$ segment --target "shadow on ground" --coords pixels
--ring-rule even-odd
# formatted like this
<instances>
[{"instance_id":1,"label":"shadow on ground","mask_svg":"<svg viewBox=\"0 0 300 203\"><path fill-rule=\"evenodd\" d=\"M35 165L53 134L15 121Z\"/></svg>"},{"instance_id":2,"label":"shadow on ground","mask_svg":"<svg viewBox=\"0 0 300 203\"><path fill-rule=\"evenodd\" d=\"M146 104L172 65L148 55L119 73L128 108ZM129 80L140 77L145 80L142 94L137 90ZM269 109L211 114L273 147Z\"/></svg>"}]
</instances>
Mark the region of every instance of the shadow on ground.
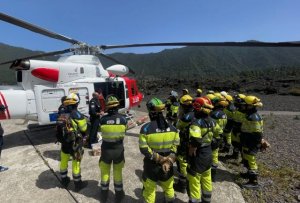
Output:
<instances>
[{"instance_id":1,"label":"shadow on ground","mask_svg":"<svg viewBox=\"0 0 300 203\"><path fill-rule=\"evenodd\" d=\"M51 143L55 143L56 139L55 134L55 128L51 127L47 127L49 128L36 128L32 131L28 130L25 131L23 130L10 134L5 135L4 138L4 142L3 149L7 149L17 147L19 146L32 145L26 136L26 133L35 145L38 145ZM15 141L18 140L18 142Z\"/></svg>"},{"instance_id":2,"label":"shadow on ground","mask_svg":"<svg viewBox=\"0 0 300 203\"><path fill-rule=\"evenodd\" d=\"M43 156L47 158L54 159L52 160L60 161L60 150L47 150L43 152Z\"/></svg>"}]
</instances>

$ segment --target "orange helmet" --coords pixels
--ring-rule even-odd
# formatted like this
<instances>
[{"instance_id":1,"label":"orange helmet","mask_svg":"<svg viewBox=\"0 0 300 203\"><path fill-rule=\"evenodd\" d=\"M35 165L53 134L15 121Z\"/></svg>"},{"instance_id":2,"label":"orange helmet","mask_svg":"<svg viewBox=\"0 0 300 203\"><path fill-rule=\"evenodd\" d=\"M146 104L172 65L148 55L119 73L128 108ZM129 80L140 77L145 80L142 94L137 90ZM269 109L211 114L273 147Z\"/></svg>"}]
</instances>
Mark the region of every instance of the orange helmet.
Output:
<instances>
[{"instance_id":1,"label":"orange helmet","mask_svg":"<svg viewBox=\"0 0 300 203\"><path fill-rule=\"evenodd\" d=\"M209 114L213 108L213 106L211 102L208 98L202 97L198 97L200 98L196 98L193 103L193 107L195 111L201 111L207 114Z\"/></svg>"}]
</instances>

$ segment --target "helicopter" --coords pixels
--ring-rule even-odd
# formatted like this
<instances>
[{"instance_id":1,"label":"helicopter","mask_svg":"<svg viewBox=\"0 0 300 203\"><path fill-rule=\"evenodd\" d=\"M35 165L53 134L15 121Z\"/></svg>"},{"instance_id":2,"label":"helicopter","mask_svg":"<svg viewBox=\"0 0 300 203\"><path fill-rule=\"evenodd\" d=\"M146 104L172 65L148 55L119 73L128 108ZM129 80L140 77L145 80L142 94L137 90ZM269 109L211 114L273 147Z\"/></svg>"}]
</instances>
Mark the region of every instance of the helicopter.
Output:
<instances>
[{"instance_id":1,"label":"helicopter","mask_svg":"<svg viewBox=\"0 0 300 203\"><path fill-rule=\"evenodd\" d=\"M104 97L113 94L119 98L120 102L120 112L126 112L135 106L139 106L144 96L138 89L136 80L125 76L129 73L135 73L132 69L124 65L119 61L105 54L104 51L108 49L139 47L164 46L233 46L256 47L300 47L300 42L262 42L253 40L242 42L178 42L156 43L131 44L117 45L100 45L92 46L86 43L51 31L0 12L0 20L23 28L42 35L55 39L71 43L72 47L67 49L39 54L0 63L0 65L11 64L9 68L16 72L17 85L13 86L0 86L0 105L4 106L5 110L0 115L0 120L7 119L21 119L38 121L39 125L45 125L55 123L57 118L57 110L61 103L61 98L70 93L78 93L80 100L78 108L80 112L88 116L88 105L93 92L101 90ZM73 52L73 55L62 56L56 61L34 60L41 57L61 55ZM102 64L98 56L101 56L117 64L115 64L105 69Z\"/></svg>"}]
</instances>

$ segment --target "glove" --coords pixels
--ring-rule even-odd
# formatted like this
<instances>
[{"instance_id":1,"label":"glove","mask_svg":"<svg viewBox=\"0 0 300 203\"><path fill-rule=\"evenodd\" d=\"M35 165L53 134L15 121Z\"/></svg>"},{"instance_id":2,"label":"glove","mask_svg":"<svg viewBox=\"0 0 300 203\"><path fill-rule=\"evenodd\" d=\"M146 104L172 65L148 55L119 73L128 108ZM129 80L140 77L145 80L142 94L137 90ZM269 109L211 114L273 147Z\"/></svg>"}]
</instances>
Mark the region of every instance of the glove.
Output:
<instances>
[{"instance_id":1,"label":"glove","mask_svg":"<svg viewBox=\"0 0 300 203\"><path fill-rule=\"evenodd\" d=\"M162 164L169 159L166 157L164 157L155 152L153 152L152 157L151 159L155 161L157 163Z\"/></svg>"},{"instance_id":2,"label":"glove","mask_svg":"<svg viewBox=\"0 0 300 203\"><path fill-rule=\"evenodd\" d=\"M268 148L270 148L270 143L264 139L262 139L261 142L261 151L264 151Z\"/></svg>"},{"instance_id":3,"label":"glove","mask_svg":"<svg viewBox=\"0 0 300 203\"><path fill-rule=\"evenodd\" d=\"M168 161L165 161L162 165L162 169L165 174L167 174L170 170L172 166L172 163L171 162L167 160Z\"/></svg>"},{"instance_id":4,"label":"glove","mask_svg":"<svg viewBox=\"0 0 300 203\"><path fill-rule=\"evenodd\" d=\"M197 147L193 147L192 145L189 145L189 156L196 156L196 153Z\"/></svg>"},{"instance_id":5,"label":"glove","mask_svg":"<svg viewBox=\"0 0 300 203\"><path fill-rule=\"evenodd\" d=\"M175 154L171 154L168 156L163 158L167 158L166 159L162 164L162 168L164 172L164 173L168 173L173 165L173 164L176 160L176 158Z\"/></svg>"}]
</instances>

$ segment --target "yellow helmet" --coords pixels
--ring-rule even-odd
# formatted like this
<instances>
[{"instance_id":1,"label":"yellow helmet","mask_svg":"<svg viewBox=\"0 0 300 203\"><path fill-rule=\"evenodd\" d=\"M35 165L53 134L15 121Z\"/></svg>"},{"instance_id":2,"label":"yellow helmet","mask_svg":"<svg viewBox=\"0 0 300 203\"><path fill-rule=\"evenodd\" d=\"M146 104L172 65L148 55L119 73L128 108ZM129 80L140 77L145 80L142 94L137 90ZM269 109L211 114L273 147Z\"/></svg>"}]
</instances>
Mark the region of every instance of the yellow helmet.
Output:
<instances>
[{"instance_id":1,"label":"yellow helmet","mask_svg":"<svg viewBox=\"0 0 300 203\"><path fill-rule=\"evenodd\" d=\"M211 100L213 100L216 96L213 94L208 94L205 96Z\"/></svg>"},{"instance_id":2,"label":"yellow helmet","mask_svg":"<svg viewBox=\"0 0 300 203\"><path fill-rule=\"evenodd\" d=\"M238 94L238 97L242 99L243 99L247 96L244 94Z\"/></svg>"},{"instance_id":3,"label":"yellow helmet","mask_svg":"<svg viewBox=\"0 0 300 203\"><path fill-rule=\"evenodd\" d=\"M74 105L79 103L80 101L80 100L77 94L73 93L70 93L63 102L64 106Z\"/></svg>"},{"instance_id":4,"label":"yellow helmet","mask_svg":"<svg viewBox=\"0 0 300 203\"><path fill-rule=\"evenodd\" d=\"M246 96L244 99L245 103L248 105L259 107L262 107L263 105L261 101L258 97L254 96L253 96L249 95L251 96Z\"/></svg>"},{"instance_id":5,"label":"yellow helmet","mask_svg":"<svg viewBox=\"0 0 300 203\"><path fill-rule=\"evenodd\" d=\"M221 93L217 92L216 92L213 94L217 97L221 97L220 98L222 97Z\"/></svg>"},{"instance_id":6,"label":"yellow helmet","mask_svg":"<svg viewBox=\"0 0 300 203\"><path fill-rule=\"evenodd\" d=\"M232 102L233 101L233 97L231 95L227 94L225 97L227 101Z\"/></svg>"},{"instance_id":7,"label":"yellow helmet","mask_svg":"<svg viewBox=\"0 0 300 203\"><path fill-rule=\"evenodd\" d=\"M111 95L109 95L106 99L106 108L108 109L119 106L119 102L117 98L115 96Z\"/></svg>"},{"instance_id":8,"label":"yellow helmet","mask_svg":"<svg viewBox=\"0 0 300 203\"><path fill-rule=\"evenodd\" d=\"M180 103L184 105L188 105L192 104L193 98L189 95L185 95L180 98Z\"/></svg>"},{"instance_id":9,"label":"yellow helmet","mask_svg":"<svg viewBox=\"0 0 300 203\"><path fill-rule=\"evenodd\" d=\"M195 91L199 94L202 94L202 90L201 89L197 89L197 91Z\"/></svg>"}]
</instances>

